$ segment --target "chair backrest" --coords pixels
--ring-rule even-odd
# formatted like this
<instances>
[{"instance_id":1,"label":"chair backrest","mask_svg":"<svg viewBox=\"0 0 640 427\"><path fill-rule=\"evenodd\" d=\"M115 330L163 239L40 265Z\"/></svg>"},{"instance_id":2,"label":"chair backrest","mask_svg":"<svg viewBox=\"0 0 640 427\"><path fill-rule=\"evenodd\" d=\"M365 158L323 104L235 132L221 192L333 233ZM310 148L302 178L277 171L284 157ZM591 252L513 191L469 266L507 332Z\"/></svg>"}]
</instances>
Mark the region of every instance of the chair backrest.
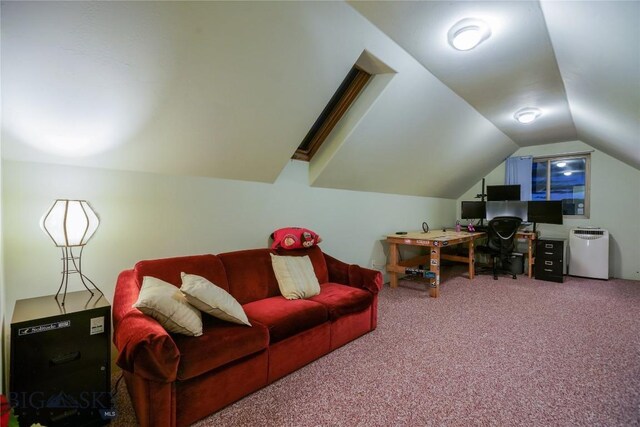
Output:
<instances>
[{"instance_id":1,"label":"chair backrest","mask_svg":"<svg viewBox=\"0 0 640 427\"><path fill-rule=\"evenodd\" d=\"M515 245L515 241L516 233L523 219L516 217L502 216L500 217L495 217L489 222L488 229L488 239L487 246L493 250L498 251L503 255L513 252Z\"/></svg>"}]
</instances>

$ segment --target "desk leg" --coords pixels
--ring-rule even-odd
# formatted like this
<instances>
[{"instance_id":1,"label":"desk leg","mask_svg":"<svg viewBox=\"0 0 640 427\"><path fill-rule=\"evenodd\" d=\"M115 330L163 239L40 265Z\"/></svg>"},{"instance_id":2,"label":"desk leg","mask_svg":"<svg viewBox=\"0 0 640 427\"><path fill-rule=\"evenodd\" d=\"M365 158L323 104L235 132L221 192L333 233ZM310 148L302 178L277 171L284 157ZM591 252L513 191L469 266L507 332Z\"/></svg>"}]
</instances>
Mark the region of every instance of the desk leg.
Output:
<instances>
[{"instance_id":1,"label":"desk leg","mask_svg":"<svg viewBox=\"0 0 640 427\"><path fill-rule=\"evenodd\" d=\"M475 261L474 246L474 241L473 239L469 241L468 246L468 254L469 258L468 260L469 278L473 280L475 273L475 267L474 265Z\"/></svg>"},{"instance_id":2,"label":"desk leg","mask_svg":"<svg viewBox=\"0 0 640 427\"><path fill-rule=\"evenodd\" d=\"M533 239L529 238L527 239L528 245L528 277L532 279L533 261L533 249L532 240Z\"/></svg>"},{"instance_id":3,"label":"desk leg","mask_svg":"<svg viewBox=\"0 0 640 427\"><path fill-rule=\"evenodd\" d=\"M430 287L430 296L436 299L439 295L440 275L440 247L430 247L430 271L435 272L434 287Z\"/></svg>"},{"instance_id":4,"label":"desk leg","mask_svg":"<svg viewBox=\"0 0 640 427\"><path fill-rule=\"evenodd\" d=\"M389 262L391 269L391 271L388 270L390 277L390 288L397 288L398 284L398 275L396 269L398 266L398 245L395 243L390 243L389 248L389 255L390 259Z\"/></svg>"}]
</instances>

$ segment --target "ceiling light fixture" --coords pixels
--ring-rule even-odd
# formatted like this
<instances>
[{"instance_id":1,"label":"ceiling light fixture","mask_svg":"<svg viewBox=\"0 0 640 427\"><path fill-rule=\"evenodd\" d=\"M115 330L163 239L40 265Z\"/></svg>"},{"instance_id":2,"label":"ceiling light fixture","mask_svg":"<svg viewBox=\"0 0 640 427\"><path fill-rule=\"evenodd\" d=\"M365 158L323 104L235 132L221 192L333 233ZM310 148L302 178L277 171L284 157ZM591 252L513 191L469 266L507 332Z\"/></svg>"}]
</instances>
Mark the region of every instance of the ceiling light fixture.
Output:
<instances>
[{"instance_id":1,"label":"ceiling light fixture","mask_svg":"<svg viewBox=\"0 0 640 427\"><path fill-rule=\"evenodd\" d=\"M560 167L564 167L566 166L566 162L559 162L555 164L557 165L556 166Z\"/></svg>"},{"instance_id":2,"label":"ceiling light fixture","mask_svg":"<svg viewBox=\"0 0 640 427\"><path fill-rule=\"evenodd\" d=\"M536 108L523 108L515 112L514 117L519 123L523 124L527 124L531 123L537 119L542 113L540 109Z\"/></svg>"},{"instance_id":3,"label":"ceiling light fixture","mask_svg":"<svg viewBox=\"0 0 640 427\"><path fill-rule=\"evenodd\" d=\"M487 24L481 20L470 18L466 18L459 21L454 25L451 28L448 33L448 38L449 44L458 50L465 51L472 49L488 38L491 34L491 30Z\"/></svg>"},{"instance_id":4,"label":"ceiling light fixture","mask_svg":"<svg viewBox=\"0 0 640 427\"><path fill-rule=\"evenodd\" d=\"M571 176L572 174L572 172L571 171L568 171L563 173L565 176Z\"/></svg>"}]
</instances>

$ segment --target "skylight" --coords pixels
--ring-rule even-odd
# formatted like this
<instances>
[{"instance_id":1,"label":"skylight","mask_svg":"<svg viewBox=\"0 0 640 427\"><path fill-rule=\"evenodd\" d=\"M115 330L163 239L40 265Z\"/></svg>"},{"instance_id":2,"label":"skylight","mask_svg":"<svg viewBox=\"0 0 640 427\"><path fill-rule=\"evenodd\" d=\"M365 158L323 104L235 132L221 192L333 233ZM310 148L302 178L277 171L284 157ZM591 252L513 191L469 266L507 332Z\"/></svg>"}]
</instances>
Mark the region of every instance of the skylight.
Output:
<instances>
[{"instance_id":1,"label":"skylight","mask_svg":"<svg viewBox=\"0 0 640 427\"><path fill-rule=\"evenodd\" d=\"M372 75L355 65L349 72L320 115L317 119L292 157L294 159L306 161L310 161L313 156L317 151L339 121L360 94L370 79Z\"/></svg>"}]
</instances>

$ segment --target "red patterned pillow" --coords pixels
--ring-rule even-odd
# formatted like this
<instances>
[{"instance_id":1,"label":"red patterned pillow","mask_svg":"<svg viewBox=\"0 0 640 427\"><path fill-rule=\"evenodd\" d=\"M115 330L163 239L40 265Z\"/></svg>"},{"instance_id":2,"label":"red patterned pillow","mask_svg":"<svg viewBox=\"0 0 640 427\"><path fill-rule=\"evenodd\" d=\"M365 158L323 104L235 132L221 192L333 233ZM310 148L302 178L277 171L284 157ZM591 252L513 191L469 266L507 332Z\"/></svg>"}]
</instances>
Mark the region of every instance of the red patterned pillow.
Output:
<instances>
[{"instance_id":1,"label":"red patterned pillow","mask_svg":"<svg viewBox=\"0 0 640 427\"><path fill-rule=\"evenodd\" d=\"M274 231L271 236L274 241L271 247L273 249L281 248L286 249L290 249L307 248L316 245L323 240L314 232L305 228L295 227L286 227Z\"/></svg>"}]
</instances>

